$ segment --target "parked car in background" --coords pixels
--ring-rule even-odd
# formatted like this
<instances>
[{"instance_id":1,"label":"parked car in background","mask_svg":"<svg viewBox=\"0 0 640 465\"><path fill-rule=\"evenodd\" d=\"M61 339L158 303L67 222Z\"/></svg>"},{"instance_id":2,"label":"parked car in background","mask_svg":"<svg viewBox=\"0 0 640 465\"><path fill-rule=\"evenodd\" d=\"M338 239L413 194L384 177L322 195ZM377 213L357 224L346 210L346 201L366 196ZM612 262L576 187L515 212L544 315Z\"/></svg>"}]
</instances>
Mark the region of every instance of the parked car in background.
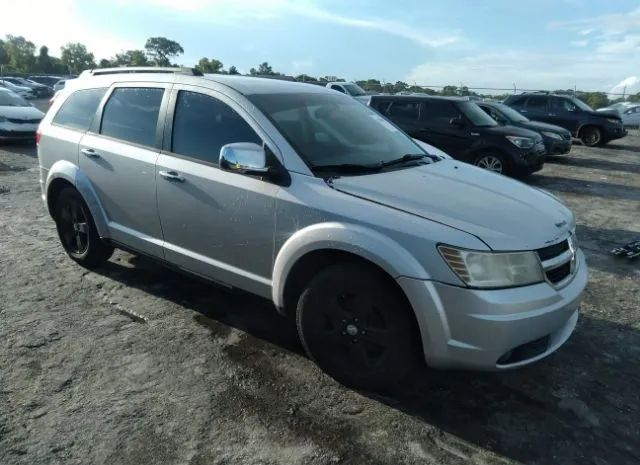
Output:
<instances>
[{"instance_id":1,"label":"parked car in background","mask_svg":"<svg viewBox=\"0 0 640 465\"><path fill-rule=\"evenodd\" d=\"M0 140L34 140L38 126L45 115L22 98L13 92L5 88L0 88Z\"/></svg>"},{"instance_id":2,"label":"parked car in background","mask_svg":"<svg viewBox=\"0 0 640 465\"><path fill-rule=\"evenodd\" d=\"M421 140L441 149L455 158L497 173L516 176L529 174L539 170L543 167L546 150L541 135L530 130L508 125L500 125L480 108L477 104L466 97L398 96L377 96L370 96L369 105L391 120L413 138Z\"/></svg>"},{"instance_id":3,"label":"parked car in background","mask_svg":"<svg viewBox=\"0 0 640 465\"><path fill-rule=\"evenodd\" d=\"M537 132L542 136L546 151L546 155L555 155L566 154L570 152L572 144L571 132L561 127L542 122L532 121L512 108L505 105L504 103L486 102L476 102L478 106L501 125L508 125L520 127Z\"/></svg>"},{"instance_id":4,"label":"parked car in background","mask_svg":"<svg viewBox=\"0 0 640 465\"><path fill-rule=\"evenodd\" d=\"M366 91L356 84L351 82L328 82L325 87L351 96L363 102L368 102L368 95Z\"/></svg>"},{"instance_id":5,"label":"parked car in background","mask_svg":"<svg viewBox=\"0 0 640 465\"><path fill-rule=\"evenodd\" d=\"M573 136L579 138L585 146L603 145L612 140L624 137L627 133L623 126L621 116L616 111L604 112L595 111L585 103L576 97L538 92L508 96L504 103L534 121L540 121L560 126L570 131Z\"/></svg>"},{"instance_id":6,"label":"parked car in background","mask_svg":"<svg viewBox=\"0 0 640 465\"><path fill-rule=\"evenodd\" d=\"M433 367L505 370L527 365L552 353L569 338L577 323L579 302L587 282L587 266L575 240L575 216L553 196L510 179L456 161L433 156L378 113L344 94L308 84L230 75L209 75L173 68L140 68L125 75L117 68L88 71L65 87L41 123L38 150L42 198L56 225L62 246L70 258L88 269L102 265L118 246L140 253L187 272L271 299L276 309L295 320L304 351L328 373L347 385L369 389L394 388L427 363ZM475 106L473 120L480 115L497 124Z\"/></svg>"},{"instance_id":7,"label":"parked car in background","mask_svg":"<svg viewBox=\"0 0 640 465\"><path fill-rule=\"evenodd\" d=\"M31 89L35 94L36 98L45 98L49 97L53 95L53 91L51 87L19 77L4 77L3 79L12 83L18 86L26 87Z\"/></svg>"},{"instance_id":8,"label":"parked car in background","mask_svg":"<svg viewBox=\"0 0 640 465\"><path fill-rule=\"evenodd\" d=\"M60 79L54 84L53 88L54 92L56 92L63 89L65 87L66 81L69 79Z\"/></svg>"},{"instance_id":9,"label":"parked car in background","mask_svg":"<svg viewBox=\"0 0 640 465\"><path fill-rule=\"evenodd\" d=\"M3 78L0 78L0 86L10 90L18 95L23 98L28 99L32 99L36 97L36 93L31 88L23 86L19 86Z\"/></svg>"},{"instance_id":10,"label":"parked car in background","mask_svg":"<svg viewBox=\"0 0 640 465\"><path fill-rule=\"evenodd\" d=\"M622 117L623 123L625 127L634 128L640 128L640 105L633 105L625 109L622 113Z\"/></svg>"},{"instance_id":11,"label":"parked car in background","mask_svg":"<svg viewBox=\"0 0 640 465\"><path fill-rule=\"evenodd\" d=\"M60 80L60 76L30 76L28 79L35 82L45 85L53 89L53 86Z\"/></svg>"}]
</instances>

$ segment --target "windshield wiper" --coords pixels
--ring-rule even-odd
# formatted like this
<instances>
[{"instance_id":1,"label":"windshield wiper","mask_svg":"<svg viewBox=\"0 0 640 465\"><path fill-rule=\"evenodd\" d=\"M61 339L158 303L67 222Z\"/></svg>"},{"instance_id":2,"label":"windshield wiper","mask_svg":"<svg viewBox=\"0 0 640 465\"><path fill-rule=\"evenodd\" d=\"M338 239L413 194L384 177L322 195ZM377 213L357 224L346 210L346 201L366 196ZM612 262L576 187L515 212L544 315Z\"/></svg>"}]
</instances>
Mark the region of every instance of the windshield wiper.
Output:
<instances>
[{"instance_id":1,"label":"windshield wiper","mask_svg":"<svg viewBox=\"0 0 640 465\"><path fill-rule=\"evenodd\" d=\"M428 154L406 154L402 156L402 157L381 163L380 166L382 168L406 163L418 161L427 158L431 159L433 161L439 161L441 158L434 155Z\"/></svg>"},{"instance_id":2,"label":"windshield wiper","mask_svg":"<svg viewBox=\"0 0 640 465\"><path fill-rule=\"evenodd\" d=\"M333 172L354 173L377 172L382 168L382 164L375 164L371 165L363 164L330 164L326 165L312 165L312 170L322 172Z\"/></svg>"}]
</instances>

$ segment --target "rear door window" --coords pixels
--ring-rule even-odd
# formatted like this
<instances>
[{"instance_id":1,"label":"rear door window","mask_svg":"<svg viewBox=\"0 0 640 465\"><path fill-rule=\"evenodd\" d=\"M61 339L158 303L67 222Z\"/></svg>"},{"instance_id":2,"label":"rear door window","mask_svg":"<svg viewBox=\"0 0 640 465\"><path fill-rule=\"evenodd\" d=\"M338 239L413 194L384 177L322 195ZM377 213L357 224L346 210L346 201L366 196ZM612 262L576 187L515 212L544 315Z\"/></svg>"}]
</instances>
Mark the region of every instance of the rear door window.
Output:
<instances>
[{"instance_id":1,"label":"rear door window","mask_svg":"<svg viewBox=\"0 0 640 465\"><path fill-rule=\"evenodd\" d=\"M229 143L242 142L250 142L262 144L262 140L245 120L234 110L225 103L213 97L198 93L186 91L180 91L177 99L174 118L172 140L172 152L209 163L217 164L221 147Z\"/></svg>"},{"instance_id":2,"label":"rear door window","mask_svg":"<svg viewBox=\"0 0 640 465\"><path fill-rule=\"evenodd\" d=\"M114 89L105 106L103 114L100 133L106 136L137 144L148 146L154 146L159 113L164 92L162 88L123 87Z\"/></svg>"},{"instance_id":3,"label":"rear door window","mask_svg":"<svg viewBox=\"0 0 640 465\"><path fill-rule=\"evenodd\" d=\"M92 89L78 90L69 96L62 105L54 117L51 123L82 131L88 130L95 115L100 102L106 91L106 88L96 88Z\"/></svg>"},{"instance_id":4,"label":"rear door window","mask_svg":"<svg viewBox=\"0 0 640 465\"><path fill-rule=\"evenodd\" d=\"M545 111L547 107L547 96L530 96L527 100L526 105L527 110L539 111Z\"/></svg>"},{"instance_id":5,"label":"rear door window","mask_svg":"<svg viewBox=\"0 0 640 465\"><path fill-rule=\"evenodd\" d=\"M450 126L450 120L453 118L457 118L462 116L460 112L453 103L445 100L432 99L423 103L423 108L421 114L421 119L430 123L431 124L441 126Z\"/></svg>"},{"instance_id":6,"label":"rear door window","mask_svg":"<svg viewBox=\"0 0 640 465\"><path fill-rule=\"evenodd\" d=\"M417 121L419 117L419 113L420 105L418 102L404 101L395 101L391 103L391 104L387 112L388 116L393 119L409 122Z\"/></svg>"}]
</instances>

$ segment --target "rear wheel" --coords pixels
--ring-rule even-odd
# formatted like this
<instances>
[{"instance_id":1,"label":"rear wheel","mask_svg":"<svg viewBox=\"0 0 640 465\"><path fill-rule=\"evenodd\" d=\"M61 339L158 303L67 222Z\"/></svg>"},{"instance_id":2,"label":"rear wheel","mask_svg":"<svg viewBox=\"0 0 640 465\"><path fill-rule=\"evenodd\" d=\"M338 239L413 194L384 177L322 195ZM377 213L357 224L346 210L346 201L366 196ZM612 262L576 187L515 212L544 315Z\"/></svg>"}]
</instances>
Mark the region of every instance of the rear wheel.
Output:
<instances>
[{"instance_id":1,"label":"rear wheel","mask_svg":"<svg viewBox=\"0 0 640 465\"><path fill-rule=\"evenodd\" d=\"M490 152L488 153L482 153L475 159L474 164L479 167L499 174L508 174L508 163L506 158L502 154L495 152Z\"/></svg>"},{"instance_id":2,"label":"rear wheel","mask_svg":"<svg viewBox=\"0 0 640 465\"><path fill-rule=\"evenodd\" d=\"M403 295L382 272L364 264L354 262L333 265L326 268L313 278L300 297L297 307L296 318L299 335L306 352L323 370L340 382L351 387L375 390L391 390L412 374L417 365L419 350L417 327L412 311Z\"/></svg>"},{"instance_id":3,"label":"rear wheel","mask_svg":"<svg viewBox=\"0 0 640 465\"><path fill-rule=\"evenodd\" d=\"M602 143L602 134L600 129L594 126L587 126L582 128L579 135L580 139L585 146L593 147Z\"/></svg>"},{"instance_id":4,"label":"rear wheel","mask_svg":"<svg viewBox=\"0 0 640 465\"><path fill-rule=\"evenodd\" d=\"M86 204L80 194L74 188L65 188L60 193L55 201L54 212L54 217L59 238L65 250L70 257L82 266L89 268L96 267L110 258L114 249L100 239L92 217Z\"/></svg>"}]
</instances>

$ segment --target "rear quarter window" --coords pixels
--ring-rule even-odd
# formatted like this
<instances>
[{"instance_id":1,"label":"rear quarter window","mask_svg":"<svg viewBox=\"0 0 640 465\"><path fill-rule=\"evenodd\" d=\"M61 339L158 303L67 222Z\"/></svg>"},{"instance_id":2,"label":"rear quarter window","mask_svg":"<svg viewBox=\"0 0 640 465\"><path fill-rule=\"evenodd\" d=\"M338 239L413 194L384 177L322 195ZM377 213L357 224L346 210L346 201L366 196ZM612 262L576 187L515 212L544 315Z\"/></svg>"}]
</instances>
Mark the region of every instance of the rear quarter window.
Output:
<instances>
[{"instance_id":1,"label":"rear quarter window","mask_svg":"<svg viewBox=\"0 0 640 465\"><path fill-rule=\"evenodd\" d=\"M58 125L82 131L88 130L95 115L100 102L107 89L105 88L95 88L76 91L67 98L53 118L52 123Z\"/></svg>"}]
</instances>

